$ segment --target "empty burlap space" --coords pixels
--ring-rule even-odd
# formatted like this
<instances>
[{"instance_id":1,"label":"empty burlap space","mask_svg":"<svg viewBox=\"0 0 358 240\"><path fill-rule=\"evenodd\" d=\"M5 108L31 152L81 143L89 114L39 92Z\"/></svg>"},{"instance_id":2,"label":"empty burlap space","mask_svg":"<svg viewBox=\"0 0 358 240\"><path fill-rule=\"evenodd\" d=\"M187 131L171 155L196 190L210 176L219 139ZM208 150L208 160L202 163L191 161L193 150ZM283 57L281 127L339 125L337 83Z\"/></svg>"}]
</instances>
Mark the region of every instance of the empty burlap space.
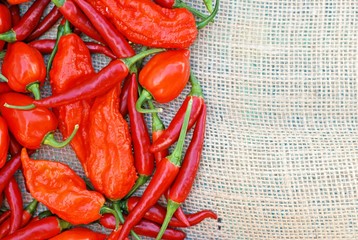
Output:
<instances>
[{"instance_id":1,"label":"empty burlap space","mask_svg":"<svg viewBox=\"0 0 358 240\"><path fill-rule=\"evenodd\" d=\"M201 165L191 193L183 206L185 212L192 213L202 209L211 209L219 215L218 221L208 219L196 226L184 230L187 234L187 239L358 239L358 160L357 125L358 121L357 96L358 1L272 1L222 0L215 22L199 32L198 38L191 48L192 70L201 82L208 107L207 128ZM71 148L67 147L59 150L49 147L42 147L34 157L60 161L68 164L83 177L83 171ZM191 88L187 87L181 96L169 104L163 105L164 111L161 115L166 127ZM109 58L93 55L93 61L97 71L109 62ZM204 12L205 8L200 0L186 2ZM42 38L55 37L56 28ZM93 229L106 231L97 224L92 224ZM43 95L47 95L50 89L46 85ZM19 173L18 178L25 192L22 178ZM30 201L30 196L26 193L26 202ZM185 141L187 146L190 138ZM150 126L149 115L147 121Z\"/></svg>"}]
</instances>

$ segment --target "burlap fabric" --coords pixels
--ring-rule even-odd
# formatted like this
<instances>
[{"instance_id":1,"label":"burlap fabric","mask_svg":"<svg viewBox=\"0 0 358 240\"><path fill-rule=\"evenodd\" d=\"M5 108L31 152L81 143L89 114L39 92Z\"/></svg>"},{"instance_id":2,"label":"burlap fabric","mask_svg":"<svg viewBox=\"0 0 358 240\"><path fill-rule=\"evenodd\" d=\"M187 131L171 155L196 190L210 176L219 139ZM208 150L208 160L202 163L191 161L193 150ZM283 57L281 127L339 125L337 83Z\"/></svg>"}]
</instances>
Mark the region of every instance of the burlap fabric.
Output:
<instances>
[{"instance_id":1,"label":"burlap fabric","mask_svg":"<svg viewBox=\"0 0 358 240\"><path fill-rule=\"evenodd\" d=\"M208 120L204 151L199 172L191 194L183 206L187 213L207 208L214 210L220 216L218 221L206 220L199 225L185 230L189 239L358 239L358 202L357 185L358 181L357 112L357 53L358 41L357 36L358 18L357 1L236 1L222 0L220 10L214 24L201 31L196 42L191 48L192 69L202 84L208 107ZM83 172L70 147L59 150L44 146L38 151L37 158L54 159L68 164L83 176ZM189 89L187 89L178 99L164 106L165 111L161 116L167 126ZM108 63L108 58L95 56L92 61L98 70ZM196 8L206 11L200 0L187 2ZM54 37L55 31L44 35ZM94 228L104 231L95 223ZM48 88L45 88L44 95L48 94Z\"/></svg>"}]
</instances>

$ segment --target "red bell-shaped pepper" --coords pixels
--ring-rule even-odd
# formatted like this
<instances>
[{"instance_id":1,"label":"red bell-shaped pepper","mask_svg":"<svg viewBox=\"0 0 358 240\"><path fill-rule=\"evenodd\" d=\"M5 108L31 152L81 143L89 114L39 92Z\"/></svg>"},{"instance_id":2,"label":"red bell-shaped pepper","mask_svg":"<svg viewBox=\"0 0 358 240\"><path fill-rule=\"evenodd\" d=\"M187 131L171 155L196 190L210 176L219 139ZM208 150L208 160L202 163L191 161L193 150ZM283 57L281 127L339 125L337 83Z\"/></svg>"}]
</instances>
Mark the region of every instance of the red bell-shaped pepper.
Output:
<instances>
[{"instance_id":1,"label":"red bell-shaped pepper","mask_svg":"<svg viewBox=\"0 0 358 240\"><path fill-rule=\"evenodd\" d=\"M8 8L4 4L0 4L0 33L2 33L7 31L11 29L11 24L12 26L11 19L11 14ZM0 51L2 50L5 44L5 42L4 41L0 41Z\"/></svg>"}]
</instances>

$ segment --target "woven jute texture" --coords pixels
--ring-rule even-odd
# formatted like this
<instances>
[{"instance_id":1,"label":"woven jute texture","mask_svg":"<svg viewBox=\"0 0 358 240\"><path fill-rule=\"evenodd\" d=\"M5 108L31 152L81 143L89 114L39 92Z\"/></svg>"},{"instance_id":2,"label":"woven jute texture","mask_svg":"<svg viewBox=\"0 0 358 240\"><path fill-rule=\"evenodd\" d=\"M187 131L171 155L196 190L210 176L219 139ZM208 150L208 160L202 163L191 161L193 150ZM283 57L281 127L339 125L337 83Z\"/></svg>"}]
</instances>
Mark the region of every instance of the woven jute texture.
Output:
<instances>
[{"instance_id":1,"label":"woven jute texture","mask_svg":"<svg viewBox=\"0 0 358 240\"><path fill-rule=\"evenodd\" d=\"M195 44L190 48L192 69L202 84L208 108L207 129L201 165L192 192L183 206L185 212L190 213L203 209L212 209L219 215L218 221L209 219L196 226L184 230L188 239L358 239L358 196L357 192L358 178L357 96L358 1L321 0L313 1L295 0L277 1L221 0L220 10L215 22L201 31ZM68 164L83 176L83 172L70 146L60 150L43 146L34 157L60 161ZM165 110L161 116L167 126L189 90L188 87L177 100L163 106ZM93 61L97 70L106 65L110 59L94 55ZM205 8L200 0L187 2L204 12ZM54 37L54 30L43 37ZM98 224L93 224L93 228L103 231ZM42 94L48 94L48 86ZM19 174L19 182L24 186Z\"/></svg>"}]
</instances>

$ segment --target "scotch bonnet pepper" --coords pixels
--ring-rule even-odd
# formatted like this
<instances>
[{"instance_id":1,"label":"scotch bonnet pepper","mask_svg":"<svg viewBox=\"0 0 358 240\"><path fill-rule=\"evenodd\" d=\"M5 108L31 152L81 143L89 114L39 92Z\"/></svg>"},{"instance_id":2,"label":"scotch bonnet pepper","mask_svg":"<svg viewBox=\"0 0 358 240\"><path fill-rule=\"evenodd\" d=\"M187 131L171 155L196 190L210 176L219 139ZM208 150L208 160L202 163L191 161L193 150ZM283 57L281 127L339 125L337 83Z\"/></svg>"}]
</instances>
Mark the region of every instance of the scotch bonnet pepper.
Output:
<instances>
[{"instance_id":1,"label":"scotch bonnet pepper","mask_svg":"<svg viewBox=\"0 0 358 240\"><path fill-rule=\"evenodd\" d=\"M11 15L10 11L7 6L3 5L5 4L0 4L0 33L2 33L7 31L11 29L12 24L11 19ZM2 50L5 44L5 42L4 41L0 41L0 51Z\"/></svg>"}]
</instances>

